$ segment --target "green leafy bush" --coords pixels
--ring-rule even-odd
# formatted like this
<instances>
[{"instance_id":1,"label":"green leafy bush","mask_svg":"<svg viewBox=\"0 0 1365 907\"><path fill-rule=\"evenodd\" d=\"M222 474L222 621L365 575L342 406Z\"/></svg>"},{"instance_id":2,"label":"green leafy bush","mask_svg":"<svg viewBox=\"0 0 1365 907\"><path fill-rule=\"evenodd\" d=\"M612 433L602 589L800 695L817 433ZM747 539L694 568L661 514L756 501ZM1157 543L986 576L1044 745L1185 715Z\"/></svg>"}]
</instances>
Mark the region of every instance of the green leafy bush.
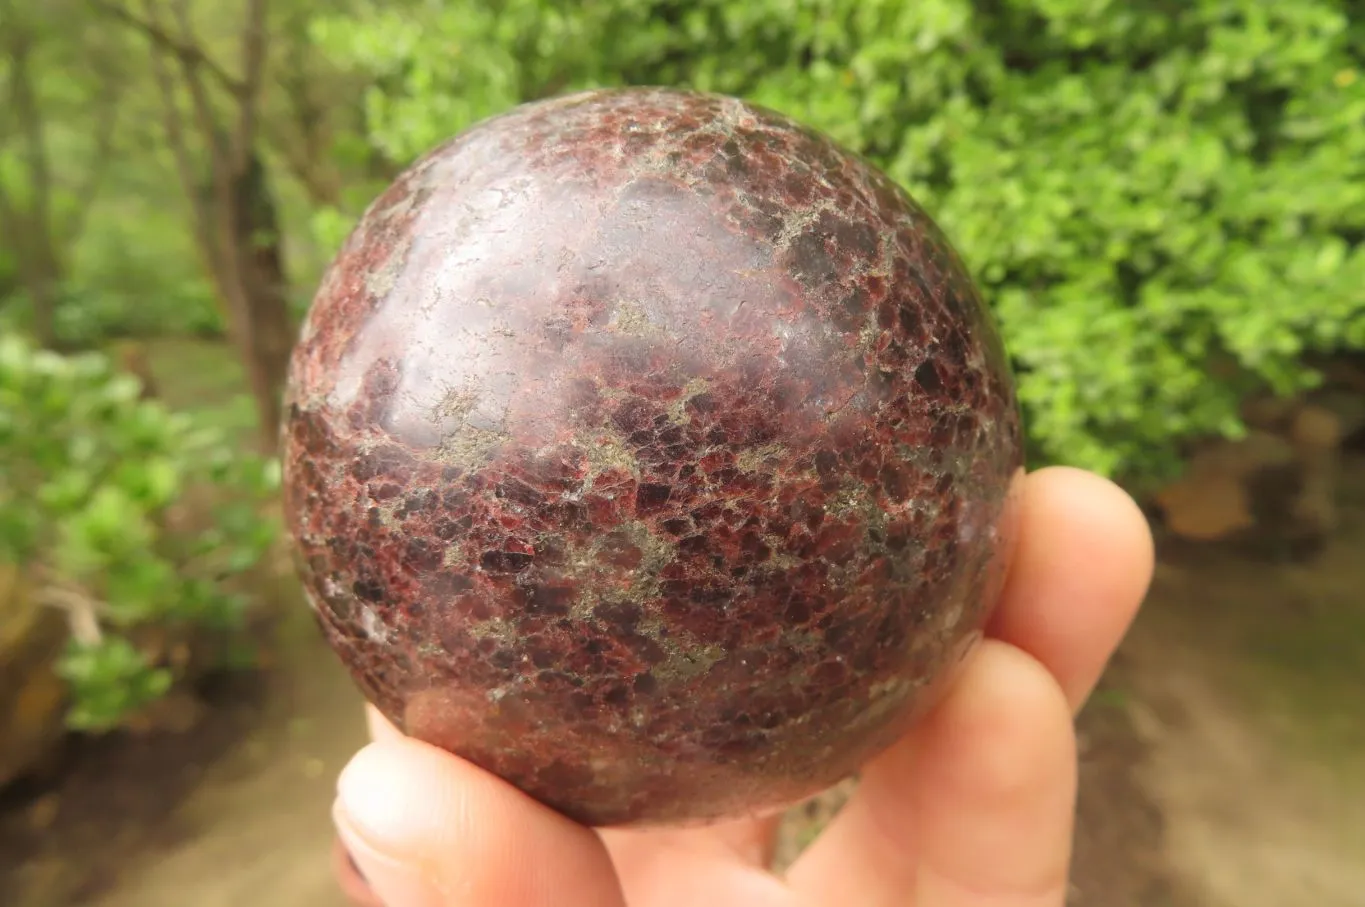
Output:
<instances>
[{"instance_id":1,"label":"green leafy bush","mask_svg":"<svg viewBox=\"0 0 1365 907\"><path fill-rule=\"evenodd\" d=\"M107 340L124 338L175 337L222 338L226 333L225 323L216 299L205 282L188 282L169 294L160 294L145 281L141 289L109 290L103 282L93 281L86 275L81 275L66 285L56 311L55 324L57 338L64 348L92 348Z\"/></svg>"},{"instance_id":2,"label":"green leafy bush","mask_svg":"<svg viewBox=\"0 0 1365 907\"><path fill-rule=\"evenodd\" d=\"M376 5L355 17L318 20L314 34L334 54L373 76L366 112L374 144L391 157L405 161L480 118L523 100L594 85L674 83L739 95L798 117L867 155L919 198L952 236L993 300L1015 359L1037 459L1073 463L1111 474L1154 475L1170 465L1184 436L1238 432L1237 402L1254 385L1289 392L1315 380L1302 363L1305 351L1365 347L1365 20L1350 0L1188 0L616 0L571 4L541 0L468 0Z\"/></svg>"},{"instance_id":3,"label":"green leafy bush","mask_svg":"<svg viewBox=\"0 0 1365 907\"><path fill-rule=\"evenodd\" d=\"M60 341L73 348L92 347L112 338L171 336L223 337L227 328L211 282L199 268L196 250L180 219L143 202L132 213L110 210L111 206L96 206L80 239L73 247L72 258L56 316L56 327ZM128 217L137 217L138 230L128 230Z\"/></svg>"},{"instance_id":4,"label":"green leafy bush","mask_svg":"<svg viewBox=\"0 0 1365 907\"><path fill-rule=\"evenodd\" d=\"M53 321L56 344L66 350L95 348L112 339L163 337L220 339L226 332L225 320L209 283L197 275L180 274L139 263L112 250L108 261L80 268L60 284ZM17 286L10 295L0 298L0 330L9 333L32 333L33 311L27 292ZM4 282L3 262L0 262L0 287Z\"/></svg>"},{"instance_id":5,"label":"green leafy bush","mask_svg":"<svg viewBox=\"0 0 1365 907\"><path fill-rule=\"evenodd\" d=\"M233 451L218 433L141 396L137 378L114 371L107 359L94 353L68 357L38 350L14 335L0 337L0 545L0 559L17 564L45 603L66 611L73 636L60 668L74 695L68 723L80 729L105 729L167 691L174 679L171 667L149 660L137 642L139 633L152 626L187 635L202 631L225 640L241 628L247 601L232 581L253 567L275 539L276 525L262 509L278 486L277 464ZM202 505L212 511L207 519L196 509Z\"/></svg>"}]
</instances>

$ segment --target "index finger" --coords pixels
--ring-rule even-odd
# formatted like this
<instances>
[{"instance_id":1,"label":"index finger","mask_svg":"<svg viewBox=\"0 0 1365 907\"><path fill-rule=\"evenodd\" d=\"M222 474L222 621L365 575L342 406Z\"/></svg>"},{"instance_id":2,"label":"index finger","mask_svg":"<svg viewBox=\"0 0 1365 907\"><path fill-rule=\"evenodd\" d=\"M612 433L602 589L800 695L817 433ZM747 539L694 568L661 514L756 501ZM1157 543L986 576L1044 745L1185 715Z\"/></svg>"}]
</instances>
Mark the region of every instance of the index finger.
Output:
<instances>
[{"instance_id":1,"label":"index finger","mask_svg":"<svg viewBox=\"0 0 1365 907\"><path fill-rule=\"evenodd\" d=\"M1000 603L988 626L987 634L1020 648L1042 663L1061 685L1073 710L1078 710L1092 690L1146 596L1154 565L1154 546L1149 526L1138 505L1119 486L1094 474L1067 467L1049 467L1031 474L1024 484L1020 536Z\"/></svg>"},{"instance_id":2,"label":"index finger","mask_svg":"<svg viewBox=\"0 0 1365 907\"><path fill-rule=\"evenodd\" d=\"M1003 594L988 633L1005 644L989 643L980 651L996 653L992 660L976 656L971 664L1033 664L1037 670L1017 672L1005 682L981 686L995 695L964 698L951 690L936 714L949 714L965 701L987 702L989 733L953 736L955 747L939 747L931 765L913 766L914 759L937 745L932 736L953 723L931 718L867 767L858 791L816 842L794 863L787 877L816 903L904 903L913 896L924 859L940 870L948 864L944 855L960 842L970 855L999 859L969 842L1030 824L1039 834L1028 842L1064 860L1069 840L1056 804L1070 808L1066 771L1074 771L1074 753L1058 756L1071 740L1065 712L1082 704L1133 617L1150 581L1153 545L1144 517L1130 497L1111 482L1078 470L1053 467L1028 475L1020 493L1017 541ZM942 826L955 807L942 796L971 791L971 784L947 785L954 768L974 764L976 809L962 809L952 830ZM1053 903L1055 891L1028 901L997 899L992 903ZM1033 710L1014 700L1031 690L1038 693ZM1045 706L1049 684L1062 721ZM1001 659L1001 652L1023 650L1030 658ZM1044 734L1043 717L1053 731ZM961 865L948 875L962 876ZM1056 859L1043 869L1056 870Z\"/></svg>"}]
</instances>

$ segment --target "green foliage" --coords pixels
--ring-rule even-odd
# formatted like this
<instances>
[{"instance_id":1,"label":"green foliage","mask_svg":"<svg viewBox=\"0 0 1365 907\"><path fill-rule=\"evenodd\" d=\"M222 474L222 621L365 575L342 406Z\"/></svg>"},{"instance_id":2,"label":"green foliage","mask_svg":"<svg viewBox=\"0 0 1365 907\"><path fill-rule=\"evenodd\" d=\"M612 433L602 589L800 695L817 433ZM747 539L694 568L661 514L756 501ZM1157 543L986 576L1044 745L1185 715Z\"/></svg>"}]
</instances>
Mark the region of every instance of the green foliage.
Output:
<instances>
[{"instance_id":1,"label":"green foliage","mask_svg":"<svg viewBox=\"0 0 1365 907\"><path fill-rule=\"evenodd\" d=\"M124 637L112 637L92 645L71 644L59 667L60 674L70 687L73 703L67 715L67 725L75 730L98 731L115 727L125 717L164 695L173 685L173 673L166 668L150 666L144 656Z\"/></svg>"},{"instance_id":2,"label":"green foliage","mask_svg":"<svg viewBox=\"0 0 1365 907\"><path fill-rule=\"evenodd\" d=\"M207 281L192 276L176 283L155 272L130 272L114 280L110 274L94 269L76 271L61 285L55 312L55 342L63 349L88 349L116 339L165 337L220 338L226 331L220 307ZM3 299L0 315L0 332L28 334L32 328L32 309L26 293L20 290Z\"/></svg>"},{"instance_id":3,"label":"green foliage","mask_svg":"<svg viewBox=\"0 0 1365 907\"><path fill-rule=\"evenodd\" d=\"M524 100L592 85L676 84L739 95L798 117L867 155L921 200L959 245L997 309L1019 372L1020 391L1039 459L1068 462L1112 474L1151 475L1172 464L1181 437L1238 432L1237 401L1252 384L1290 391L1315 379L1301 363L1305 351L1365 347L1365 23L1348 0L1190 0L754 0L608 0L575 4L538 0L467 0L376 5L355 17L323 17L313 31L328 52L373 76L366 106L372 142L393 158L406 161L478 119Z\"/></svg>"},{"instance_id":4,"label":"green foliage","mask_svg":"<svg viewBox=\"0 0 1365 907\"><path fill-rule=\"evenodd\" d=\"M113 338L169 336L223 337L226 329L220 305L212 286L199 267L193 245L185 235L183 218L139 210L137 232L128 230L124 216L101 208L92 211L85 233L75 250L56 315L57 338L68 347L88 347Z\"/></svg>"},{"instance_id":5,"label":"green foliage","mask_svg":"<svg viewBox=\"0 0 1365 907\"><path fill-rule=\"evenodd\" d=\"M230 634L241 627L246 601L231 581L253 567L275 539L276 523L262 515L262 505L278 488L276 462L241 455L225 444L220 434L141 396L137 379L114 371L106 358L95 354L66 357L36 349L14 336L0 337L0 521L0 558L18 564L37 584L41 599L68 612L73 633L61 670L75 695L68 721L81 729L107 729L128 712L163 694L172 680L166 667L149 662L134 643L139 630L152 626ZM212 517L195 526L200 505L212 508Z\"/></svg>"}]
</instances>

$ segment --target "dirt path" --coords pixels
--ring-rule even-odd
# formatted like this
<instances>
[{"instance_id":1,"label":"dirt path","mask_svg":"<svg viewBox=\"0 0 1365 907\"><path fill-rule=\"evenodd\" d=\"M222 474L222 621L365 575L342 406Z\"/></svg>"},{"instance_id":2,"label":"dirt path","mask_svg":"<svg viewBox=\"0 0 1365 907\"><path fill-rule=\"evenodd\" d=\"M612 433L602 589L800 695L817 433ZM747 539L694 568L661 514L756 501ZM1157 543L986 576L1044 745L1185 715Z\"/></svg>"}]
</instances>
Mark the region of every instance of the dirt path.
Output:
<instances>
[{"instance_id":1,"label":"dirt path","mask_svg":"<svg viewBox=\"0 0 1365 907\"><path fill-rule=\"evenodd\" d=\"M1148 611L1125 647L1131 659L1132 717L1150 755L1139 771L1143 785L1165 816L1165 853L1170 866L1206 907L1362 907L1365 903L1365 669L1365 508L1355 507L1340 536L1311 564L1251 564L1212 553L1196 565L1162 566Z\"/></svg>"},{"instance_id":2,"label":"dirt path","mask_svg":"<svg viewBox=\"0 0 1365 907\"><path fill-rule=\"evenodd\" d=\"M217 708L193 733L100 741L75 753L58 788L0 805L0 906L12 907L344 907L329 868L332 831L329 815L337 772L364 741L359 698L302 608L281 627L271 655L279 667L266 673L262 689L221 692Z\"/></svg>"},{"instance_id":3,"label":"dirt path","mask_svg":"<svg viewBox=\"0 0 1365 907\"><path fill-rule=\"evenodd\" d=\"M1356 777L1348 787L1345 771L1335 779L1324 767L1302 765L1229 709L1227 697L1201 677L1175 664L1161 676L1144 680L1138 729L1151 745L1151 759L1140 776L1165 818L1165 850L1169 866L1206 907L1353 907L1365 905L1365 787L1365 762L1358 761Z\"/></svg>"},{"instance_id":4,"label":"dirt path","mask_svg":"<svg viewBox=\"0 0 1365 907\"><path fill-rule=\"evenodd\" d=\"M177 811L178 819L199 830L128 870L113 891L90 902L91 907L240 907L246 903L272 907L342 907L329 864L332 831L329 815L337 772L364 741L358 697L329 651L324 649L310 624L291 629L285 649L291 659L289 675L272 694L281 698L264 713L264 720L215 767Z\"/></svg>"}]
</instances>

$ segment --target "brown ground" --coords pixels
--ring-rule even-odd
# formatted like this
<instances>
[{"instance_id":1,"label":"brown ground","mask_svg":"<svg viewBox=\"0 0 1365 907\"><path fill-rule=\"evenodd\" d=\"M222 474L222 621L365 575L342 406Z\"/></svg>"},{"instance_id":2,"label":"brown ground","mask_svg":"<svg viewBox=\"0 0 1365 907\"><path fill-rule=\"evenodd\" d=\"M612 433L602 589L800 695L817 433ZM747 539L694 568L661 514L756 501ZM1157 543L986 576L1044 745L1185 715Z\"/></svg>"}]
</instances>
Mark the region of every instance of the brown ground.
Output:
<instances>
[{"instance_id":1,"label":"brown ground","mask_svg":"<svg viewBox=\"0 0 1365 907\"><path fill-rule=\"evenodd\" d=\"M1276 560L1264 550L1167 545L1148 606L1098 693L1081 717L1082 775L1072 906L1085 907L1363 907L1365 891L1365 683L1365 458L1348 468L1341 532L1309 561ZM73 748L55 783L12 791L0 801L0 903L6 907L224 907L341 907L328 873L328 811L335 774L362 740L355 695L301 611L279 631L277 669L253 682L225 682L210 693L219 707L190 734L110 739ZM831 808L816 803L784 829L783 855L790 856Z\"/></svg>"},{"instance_id":2,"label":"brown ground","mask_svg":"<svg viewBox=\"0 0 1365 907\"><path fill-rule=\"evenodd\" d=\"M72 751L58 784L45 790L33 784L0 802L0 904L4 907L223 907L343 907L330 875L328 815L336 772L363 742L358 697L336 661L320 644L310 617L300 608L278 630L272 647L277 667L252 680L224 682L209 693L219 706L190 733L113 738Z\"/></svg>"}]
</instances>

